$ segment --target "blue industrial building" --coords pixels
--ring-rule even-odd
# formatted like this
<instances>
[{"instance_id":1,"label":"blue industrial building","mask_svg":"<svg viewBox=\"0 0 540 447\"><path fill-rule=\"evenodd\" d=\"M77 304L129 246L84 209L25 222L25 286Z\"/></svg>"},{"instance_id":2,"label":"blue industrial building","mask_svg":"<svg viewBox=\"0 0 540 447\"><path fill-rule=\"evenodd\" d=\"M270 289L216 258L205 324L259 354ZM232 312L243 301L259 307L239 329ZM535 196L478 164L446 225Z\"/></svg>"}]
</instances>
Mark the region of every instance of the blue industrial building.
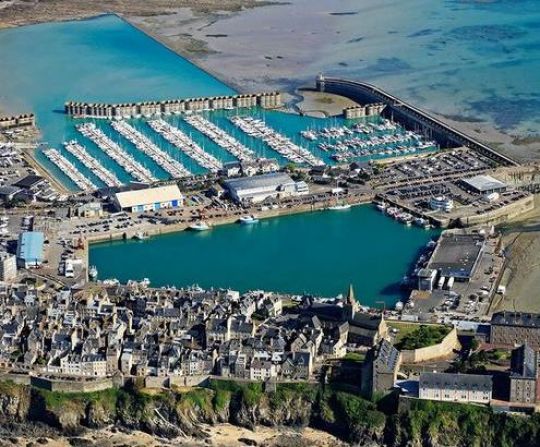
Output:
<instances>
[{"instance_id":1,"label":"blue industrial building","mask_svg":"<svg viewBox=\"0 0 540 447\"><path fill-rule=\"evenodd\" d=\"M40 266L42 264L44 257L43 253L44 241L44 234L41 232L35 232L24 232L19 235L17 250L17 263L20 268L28 268Z\"/></svg>"}]
</instances>

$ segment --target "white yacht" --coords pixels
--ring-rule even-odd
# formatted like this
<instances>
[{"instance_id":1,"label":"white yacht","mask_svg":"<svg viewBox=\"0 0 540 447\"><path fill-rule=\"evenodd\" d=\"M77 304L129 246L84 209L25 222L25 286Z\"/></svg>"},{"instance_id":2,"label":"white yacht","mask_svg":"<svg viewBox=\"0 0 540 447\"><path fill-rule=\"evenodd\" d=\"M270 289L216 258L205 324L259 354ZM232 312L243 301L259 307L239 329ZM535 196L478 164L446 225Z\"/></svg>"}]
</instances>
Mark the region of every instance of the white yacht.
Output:
<instances>
[{"instance_id":1,"label":"white yacht","mask_svg":"<svg viewBox=\"0 0 540 447\"><path fill-rule=\"evenodd\" d=\"M195 231L206 231L211 229L210 225L202 221L199 221L189 225L189 229Z\"/></svg>"},{"instance_id":2,"label":"white yacht","mask_svg":"<svg viewBox=\"0 0 540 447\"><path fill-rule=\"evenodd\" d=\"M259 219L254 215L247 215L239 218L239 222L242 224L247 225L253 224L259 222Z\"/></svg>"}]
</instances>

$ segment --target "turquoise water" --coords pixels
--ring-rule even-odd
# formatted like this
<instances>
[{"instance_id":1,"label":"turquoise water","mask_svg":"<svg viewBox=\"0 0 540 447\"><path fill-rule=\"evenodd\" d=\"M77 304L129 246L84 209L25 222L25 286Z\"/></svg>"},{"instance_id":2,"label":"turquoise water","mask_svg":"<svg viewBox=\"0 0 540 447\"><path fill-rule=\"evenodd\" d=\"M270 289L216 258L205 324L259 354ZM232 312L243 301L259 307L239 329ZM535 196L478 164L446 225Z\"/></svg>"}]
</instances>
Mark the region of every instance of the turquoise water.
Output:
<instances>
[{"instance_id":1,"label":"turquoise water","mask_svg":"<svg viewBox=\"0 0 540 447\"><path fill-rule=\"evenodd\" d=\"M0 106L14 113L31 111L35 113L45 143L58 148L63 141L79 137L73 126L74 122L63 114L63 103L68 100L115 102L235 94L234 90L115 16L110 15L83 21L41 24L0 31ZM76 188L69 180L41 155L39 160L70 187ZM85 139L84 144L105 164L112 168L116 165ZM144 155L140 153L139 158L161 178L166 175ZM130 179L118 169L115 169L125 180ZM81 167L82 172L88 175L88 171ZM79 168L81 165L70 157Z\"/></svg>"},{"instance_id":2,"label":"turquoise water","mask_svg":"<svg viewBox=\"0 0 540 447\"><path fill-rule=\"evenodd\" d=\"M400 280L409 270L416 254L437 232L405 226L381 214L371 206L366 205L339 212L325 211L268 219L252 226L234 224L217 227L208 232L200 233L187 231L155 237L144 241L117 241L92 245L90 249L90 263L97 266L100 279L115 278L121 280L149 278L154 286L172 285L183 286L198 284L203 287L230 287L241 291L259 289L296 293L310 293L329 297L346 292L349 283L353 283L359 300L364 304L373 306L380 300L392 305L401 297Z\"/></svg>"}]
</instances>

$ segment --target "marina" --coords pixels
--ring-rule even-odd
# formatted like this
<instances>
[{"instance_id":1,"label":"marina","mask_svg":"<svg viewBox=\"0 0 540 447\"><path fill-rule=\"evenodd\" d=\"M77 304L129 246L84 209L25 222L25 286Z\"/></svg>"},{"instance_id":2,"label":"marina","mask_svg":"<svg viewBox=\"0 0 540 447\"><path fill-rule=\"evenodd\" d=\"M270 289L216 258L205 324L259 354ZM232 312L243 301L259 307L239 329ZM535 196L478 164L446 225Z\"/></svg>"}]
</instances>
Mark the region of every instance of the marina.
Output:
<instances>
[{"instance_id":1,"label":"marina","mask_svg":"<svg viewBox=\"0 0 540 447\"><path fill-rule=\"evenodd\" d=\"M149 183L153 182L157 180L148 169L143 166L128 153L112 140L100 129L93 123L89 122L77 125L77 130L84 136L92 141L104 152L115 161L137 180L142 182Z\"/></svg>"},{"instance_id":2,"label":"marina","mask_svg":"<svg viewBox=\"0 0 540 447\"><path fill-rule=\"evenodd\" d=\"M222 167L222 163L213 156L205 151L195 142L183 132L179 129L173 126L162 119L148 121L149 126L156 132L163 136L168 141L194 160L201 166L213 172L217 172Z\"/></svg>"},{"instance_id":3,"label":"marina","mask_svg":"<svg viewBox=\"0 0 540 447\"><path fill-rule=\"evenodd\" d=\"M259 139L263 141L274 150L291 162L313 166L324 164L324 162L316 157L308 150L295 144L287 137L269 127L263 120L251 117L234 116L229 119L233 124L244 132L252 137Z\"/></svg>"},{"instance_id":4,"label":"marina","mask_svg":"<svg viewBox=\"0 0 540 447\"><path fill-rule=\"evenodd\" d=\"M255 159L255 153L250 149L241 143L233 137L202 116L197 114L195 115L186 116L185 121L205 135L221 147L232 154L241 161L249 161Z\"/></svg>"},{"instance_id":5,"label":"marina","mask_svg":"<svg viewBox=\"0 0 540 447\"><path fill-rule=\"evenodd\" d=\"M302 137L310 141L324 140L317 145L321 150L331 153L331 158L338 162L349 162L359 157L374 156L401 156L427 150L435 150L439 148L435 141L424 141L422 136L412 131L408 131L390 120L383 118L380 123L372 122L360 122L351 127L346 126L326 127L319 131L309 130L301 132Z\"/></svg>"},{"instance_id":6,"label":"marina","mask_svg":"<svg viewBox=\"0 0 540 447\"><path fill-rule=\"evenodd\" d=\"M111 124L113 128L140 150L151 158L160 166L174 178L179 178L189 176L190 172L178 161L171 157L169 154L162 150L144 135L125 121L113 121Z\"/></svg>"},{"instance_id":7,"label":"marina","mask_svg":"<svg viewBox=\"0 0 540 447\"><path fill-rule=\"evenodd\" d=\"M82 190L88 192L97 189L97 186L94 184L83 175L82 175L78 169L57 150L50 148L43 150L44 155L61 170L66 173L73 182Z\"/></svg>"},{"instance_id":8,"label":"marina","mask_svg":"<svg viewBox=\"0 0 540 447\"><path fill-rule=\"evenodd\" d=\"M122 185L122 184L115 174L103 166L99 161L89 154L87 150L80 144L77 141L74 140L64 143L64 148L90 170L108 187L117 187Z\"/></svg>"}]
</instances>

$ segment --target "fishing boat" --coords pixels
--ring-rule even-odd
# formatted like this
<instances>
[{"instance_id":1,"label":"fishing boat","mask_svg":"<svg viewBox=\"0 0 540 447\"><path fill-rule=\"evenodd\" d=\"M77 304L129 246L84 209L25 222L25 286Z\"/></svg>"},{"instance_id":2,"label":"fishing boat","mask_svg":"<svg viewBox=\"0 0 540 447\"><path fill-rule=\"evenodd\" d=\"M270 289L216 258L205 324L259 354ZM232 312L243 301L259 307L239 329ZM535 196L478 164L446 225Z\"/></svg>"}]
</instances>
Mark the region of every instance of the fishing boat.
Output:
<instances>
[{"instance_id":1,"label":"fishing boat","mask_svg":"<svg viewBox=\"0 0 540 447\"><path fill-rule=\"evenodd\" d=\"M98 270L97 270L96 266L90 266L88 274L89 275L89 279L93 281L97 278L98 274Z\"/></svg>"},{"instance_id":2,"label":"fishing boat","mask_svg":"<svg viewBox=\"0 0 540 447\"><path fill-rule=\"evenodd\" d=\"M199 221L189 225L189 229L195 231L206 231L211 229L211 227L206 223L202 221Z\"/></svg>"},{"instance_id":3,"label":"fishing boat","mask_svg":"<svg viewBox=\"0 0 540 447\"><path fill-rule=\"evenodd\" d=\"M248 225L253 224L258 222L260 220L254 215L247 215L239 218L239 223L243 224L244 225Z\"/></svg>"},{"instance_id":4,"label":"fishing boat","mask_svg":"<svg viewBox=\"0 0 540 447\"><path fill-rule=\"evenodd\" d=\"M138 240L143 240L148 239L148 234L140 231L133 236L133 239Z\"/></svg>"}]
</instances>

